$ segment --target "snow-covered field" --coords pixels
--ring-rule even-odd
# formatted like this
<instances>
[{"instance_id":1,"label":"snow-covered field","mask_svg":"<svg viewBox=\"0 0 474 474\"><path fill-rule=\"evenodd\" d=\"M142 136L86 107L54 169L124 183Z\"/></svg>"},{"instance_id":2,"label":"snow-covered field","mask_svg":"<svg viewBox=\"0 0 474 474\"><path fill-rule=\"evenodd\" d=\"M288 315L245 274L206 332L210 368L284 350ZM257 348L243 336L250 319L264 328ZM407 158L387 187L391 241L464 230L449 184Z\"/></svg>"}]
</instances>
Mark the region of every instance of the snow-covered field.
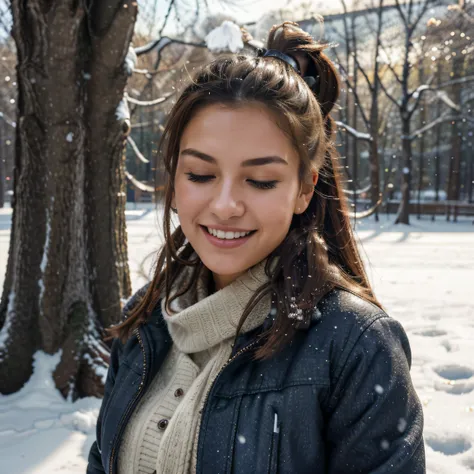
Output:
<instances>
[{"instance_id":1,"label":"snow-covered field","mask_svg":"<svg viewBox=\"0 0 474 474\"><path fill-rule=\"evenodd\" d=\"M382 217L381 223L365 221L357 225L357 233L364 252L369 274L377 295L391 315L403 324L410 339L413 355L412 375L425 412L425 436L429 474L461 474L474 472L474 226L471 219L463 219L457 223L447 223L442 216L434 223L427 219L419 221L413 218L411 227L390 225L393 218ZM11 474L48 474L56 472L84 473L88 449L94 438L94 423L101 402L95 399L83 399L73 404L65 402L55 391L49 375L59 357L37 353L34 376L21 391L9 396L0 396L0 472ZM128 209L127 215L130 263L134 291L144 282L151 266L153 253L160 245L159 229L155 212L149 209ZM4 276L8 250L10 210L0 210L0 279Z\"/></svg>"}]
</instances>

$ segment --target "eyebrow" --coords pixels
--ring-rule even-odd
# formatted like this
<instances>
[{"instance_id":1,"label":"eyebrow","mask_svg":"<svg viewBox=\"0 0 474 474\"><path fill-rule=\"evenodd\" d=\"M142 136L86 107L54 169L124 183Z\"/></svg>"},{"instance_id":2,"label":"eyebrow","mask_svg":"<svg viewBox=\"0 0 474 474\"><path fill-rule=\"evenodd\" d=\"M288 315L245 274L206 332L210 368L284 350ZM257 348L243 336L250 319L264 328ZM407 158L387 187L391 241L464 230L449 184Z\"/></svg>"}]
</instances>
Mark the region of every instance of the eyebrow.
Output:
<instances>
[{"instance_id":1,"label":"eyebrow","mask_svg":"<svg viewBox=\"0 0 474 474\"><path fill-rule=\"evenodd\" d=\"M260 157L248 159L242 162L241 166L246 167L257 166L269 164L276 163L288 165L287 161L281 157L276 155ZM187 148L182 150L180 154L192 156L203 160L204 161L215 164L217 161L215 158L207 154L192 148Z\"/></svg>"}]
</instances>

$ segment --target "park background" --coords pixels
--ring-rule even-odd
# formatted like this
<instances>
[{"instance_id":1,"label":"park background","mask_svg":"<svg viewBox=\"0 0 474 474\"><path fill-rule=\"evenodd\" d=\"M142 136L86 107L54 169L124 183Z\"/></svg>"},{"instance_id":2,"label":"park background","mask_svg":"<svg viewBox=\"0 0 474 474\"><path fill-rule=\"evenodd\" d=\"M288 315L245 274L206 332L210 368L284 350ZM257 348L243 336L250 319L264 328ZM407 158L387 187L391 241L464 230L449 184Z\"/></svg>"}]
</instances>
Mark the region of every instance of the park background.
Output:
<instances>
[{"instance_id":1,"label":"park background","mask_svg":"<svg viewBox=\"0 0 474 474\"><path fill-rule=\"evenodd\" d=\"M461 474L474 471L474 225L474 164L473 145L474 65L473 60L474 8L472 1L438 0L301 2L295 1L110 0L77 2L70 0L0 0L0 280L3 284L0 314L0 454L2 473L84 472L88 450L92 442L108 360L108 347L102 341L103 328L119 321L121 305L150 278L156 253L162 243L160 203L153 203L154 191L164 183L158 144L169 110L194 70L218 55L242 50L240 27L254 38L245 53L262 44L271 25L287 20L296 21L328 46L326 52L338 66L343 91L334 116L338 124L337 145L354 227L375 292L391 316L401 321L408 334L413 352L412 377L425 411L425 439L429 474Z\"/></svg>"}]
</instances>

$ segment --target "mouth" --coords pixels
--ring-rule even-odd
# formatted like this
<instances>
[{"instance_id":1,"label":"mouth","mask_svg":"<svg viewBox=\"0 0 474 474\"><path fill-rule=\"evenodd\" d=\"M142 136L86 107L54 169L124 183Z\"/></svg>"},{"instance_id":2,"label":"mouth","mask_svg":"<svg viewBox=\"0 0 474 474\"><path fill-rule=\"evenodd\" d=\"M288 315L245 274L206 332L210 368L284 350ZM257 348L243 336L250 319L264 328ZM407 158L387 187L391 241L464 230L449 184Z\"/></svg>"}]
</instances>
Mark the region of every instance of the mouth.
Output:
<instances>
[{"instance_id":1,"label":"mouth","mask_svg":"<svg viewBox=\"0 0 474 474\"><path fill-rule=\"evenodd\" d=\"M254 234L258 230L236 232L230 231L224 231L216 229L211 228L206 226L200 225L204 232L211 236L223 241L231 241L236 240L245 239L249 237Z\"/></svg>"},{"instance_id":2,"label":"mouth","mask_svg":"<svg viewBox=\"0 0 474 474\"><path fill-rule=\"evenodd\" d=\"M200 225L203 232L209 243L218 248L224 250L230 250L245 245L258 230L235 232L230 232L209 228L206 226Z\"/></svg>"}]
</instances>

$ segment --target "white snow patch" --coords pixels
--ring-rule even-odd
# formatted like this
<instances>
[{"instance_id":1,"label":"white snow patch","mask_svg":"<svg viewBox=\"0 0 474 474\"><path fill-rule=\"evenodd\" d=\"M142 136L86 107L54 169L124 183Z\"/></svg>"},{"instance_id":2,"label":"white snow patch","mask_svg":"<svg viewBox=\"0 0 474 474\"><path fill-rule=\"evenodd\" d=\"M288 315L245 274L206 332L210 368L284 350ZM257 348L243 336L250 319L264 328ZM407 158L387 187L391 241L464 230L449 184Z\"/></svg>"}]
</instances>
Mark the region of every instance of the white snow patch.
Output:
<instances>
[{"instance_id":1,"label":"white snow patch","mask_svg":"<svg viewBox=\"0 0 474 474\"><path fill-rule=\"evenodd\" d=\"M205 42L209 50L216 53L220 52L229 51L236 53L244 48L244 44L242 38L242 33L239 26L233 22L226 20L218 27L212 30L205 38Z\"/></svg>"},{"instance_id":2,"label":"white snow patch","mask_svg":"<svg viewBox=\"0 0 474 474\"><path fill-rule=\"evenodd\" d=\"M106 380L107 376L107 369L94 360L90 355L86 353L86 354L83 355L84 358L89 364L93 369L97 376L98 375L101 379L102 383L105 385Z\"/></svg>"},{"instance_id":3,"label":"white snow patch","mask_svg":"<svg viewBox=\"0 0 474 474\"><path fill-rule=\"evenodd\" d=\"M74 136L73 132L69 132L66 137L66 141L70 143L73 141L74 137Z\"/></svg>"},{"instance_id":4,"label":"white snow patch","mask_svg":"<svg viewBox=\"0 0 474 474\"><path fill-rule=\"evenodd\" d=\"M42 304L42 300L44 295L45 289L43 278L47 266L48 260L48 255L50 242L51 224L50 211L48 208L46 211L46 234L44 247L42 260L40 266L41 271L42 275L38 281L38 285L40 290L39 299L39 306L41 311ZM54 202L54 197L51 200L51 208Z\"/></svg>"},{"instance_id":5,"label":"white snow patch","mask_svg":"<svg viewBox=\"0 0 474 474\"><path fill-rule=\"evenodd\" d=\"M2 459L2 471L11 474L29 473L36 474L44 474L63 470L69 473L84 473L86 464L85 457L95 433L95 426L100 406L100 400L95 398L81 399L74 403L65 401L55 387L52 374L61 357L61 351L52 355L39 351L34 354L33 373L28 383L17 393L5 396L0 395L0 459Z\"/></svg>"}]
</instances>

